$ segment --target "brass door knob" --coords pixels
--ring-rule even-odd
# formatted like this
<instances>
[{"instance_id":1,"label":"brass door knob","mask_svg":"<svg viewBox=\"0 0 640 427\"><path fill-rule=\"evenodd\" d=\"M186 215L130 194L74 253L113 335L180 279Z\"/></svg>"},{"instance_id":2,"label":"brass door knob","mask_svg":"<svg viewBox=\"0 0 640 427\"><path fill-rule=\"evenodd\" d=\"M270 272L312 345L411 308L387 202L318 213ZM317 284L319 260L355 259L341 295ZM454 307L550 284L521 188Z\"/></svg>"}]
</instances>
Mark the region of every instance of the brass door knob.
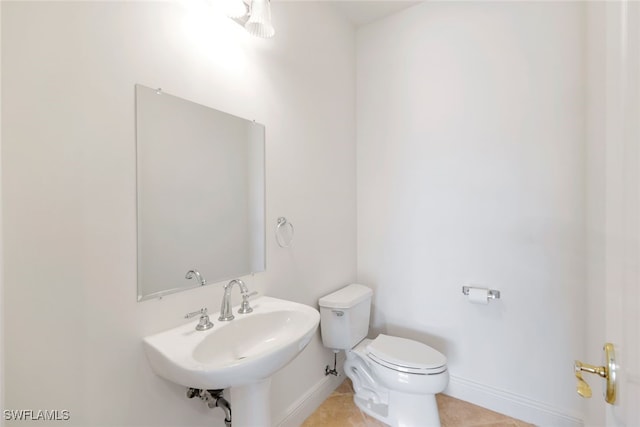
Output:
<instances>
[{"instance_id":1,"label":"brass door knob","mask_svg":"<svg viewBox=\"0 0 640 427\"><path fill-rule=\"evenodd\" d=\"M594 374L606 379L606 384L605 401L610 404L614 404L616 400L616 367L614 346L610 343L606 343L603 348L605 355L605 366L596 366L584 363L577 360L574 363L574 373L578 381L577 388L577 393L584 398L590 398L592 394L591 388L587 382L582 378L582 372Z\"/></svg>"}]
</instances>

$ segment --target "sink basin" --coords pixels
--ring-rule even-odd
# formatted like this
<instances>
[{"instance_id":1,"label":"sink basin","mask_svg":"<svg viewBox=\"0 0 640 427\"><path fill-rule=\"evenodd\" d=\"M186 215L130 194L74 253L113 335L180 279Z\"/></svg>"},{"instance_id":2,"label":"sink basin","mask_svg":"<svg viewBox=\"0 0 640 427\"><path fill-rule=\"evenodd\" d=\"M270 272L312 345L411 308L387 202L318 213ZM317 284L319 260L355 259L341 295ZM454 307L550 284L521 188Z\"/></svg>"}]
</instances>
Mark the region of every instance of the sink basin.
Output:
<instances>
[{"instance_id":1,"label":"sink basin","mask_svg":"<svg viewBox=\"0 0 640 427\"><path fill-rule=\"evenodd\" d=\"M223 389L257 383L268 378L295 358L309 343L318 326L320 317L317 309L298 303L264 296L251 301L254 312L247 314L237 314L237 306L234 311L236 318L231 321L217 321L219 313L210 315L215 327L205 331L195 331L196 321L144 338L144 347L149 361L156 374L168 380L183 386L204 389Z\"/></svg>"}]
</instances>

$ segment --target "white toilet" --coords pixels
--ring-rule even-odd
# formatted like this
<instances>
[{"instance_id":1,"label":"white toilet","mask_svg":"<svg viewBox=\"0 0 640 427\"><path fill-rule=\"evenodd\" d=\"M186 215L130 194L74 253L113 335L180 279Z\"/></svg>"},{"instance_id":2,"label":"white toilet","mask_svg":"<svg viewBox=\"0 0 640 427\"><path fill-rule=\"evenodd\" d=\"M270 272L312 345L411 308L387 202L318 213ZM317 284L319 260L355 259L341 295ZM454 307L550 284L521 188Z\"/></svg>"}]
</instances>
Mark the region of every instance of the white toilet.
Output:
<instances>
[{"instance_id":1,"label":"white toilet","mask_svg":"<svg viewBox=\"0 0 640 427\"><path fill-rule=\"evenodd\" d=\"M373 340L365 339L368 333L372 291L369 287L357 284L352 284L319 299L323 345L335 351L345 350L347 358L344 367L345 373L352 381L355 392L354 401L359 408L369 415L389 425L396 427L422 427L441 426L435 398L435 394L444 391L449 381L446 357L436 350L422 343L407 339L380 334Z\"/></svg>"}]
</instances>

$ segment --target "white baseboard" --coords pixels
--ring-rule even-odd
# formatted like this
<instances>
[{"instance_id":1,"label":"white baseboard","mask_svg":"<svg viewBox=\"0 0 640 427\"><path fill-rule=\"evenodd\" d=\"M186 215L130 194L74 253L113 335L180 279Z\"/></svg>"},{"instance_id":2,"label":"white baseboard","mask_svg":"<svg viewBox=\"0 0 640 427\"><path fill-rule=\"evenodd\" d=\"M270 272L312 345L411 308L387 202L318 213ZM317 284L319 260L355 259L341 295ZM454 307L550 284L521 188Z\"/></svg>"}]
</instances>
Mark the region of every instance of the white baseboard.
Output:
<instances>
[{"instance_id":1,"label":"white baseboard","mask_svg":"<svg viewBox=\"0 0 640 427\"><path fill-rule=\"evenodd\" d=\"M517 419L543 427L583 427L583 422L578 414L570 414L544 403L533 400L527 397L458 377L452 375L448 386L444 393L452 397L466 401ZM285 417L276 425L280 427L299 427L326 399L344 380L345 376L341 372L339 377L327 376L323 378L291 405L287 409Z\"/></svg>"},{"instance_id":2,"label":"white baseboard","mask_svg":"<svg viewBox=\"0 0 640 427\"><path fill-rule=\"evenodd\" d=\"M583 420L575 414L568 414L559 409L523 396L481 384L455 376L451 376L449 385L444 393L448 395L529 423L544 427L583 427Z\"/></svg>"},{"instance_id":3,"label":"white baseboard","mask_svg":"<svg viewBox=\"0 0 640 427\"><path fill-rule=\"evenodd\" d=\"M276 425L279 427L299 427L327 398L345 379L342 373L337 377L332 375L326 376L319 381L309 390L291 405L287 408L285 417Z\"/></svg>"}]
</instances>

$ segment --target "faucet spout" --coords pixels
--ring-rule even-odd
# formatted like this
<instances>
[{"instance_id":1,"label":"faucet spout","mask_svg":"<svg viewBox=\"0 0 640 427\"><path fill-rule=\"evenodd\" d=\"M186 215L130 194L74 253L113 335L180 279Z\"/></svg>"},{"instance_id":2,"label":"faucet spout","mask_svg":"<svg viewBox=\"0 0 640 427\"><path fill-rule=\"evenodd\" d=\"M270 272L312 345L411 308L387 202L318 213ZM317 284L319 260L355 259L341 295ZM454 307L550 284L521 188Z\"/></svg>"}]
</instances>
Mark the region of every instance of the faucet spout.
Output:
<instances>
[{"instance_id":1,"label":"faucet spout","mask_svg":"<svg viewBox=\"0 0 640 427\"><path fill-rule=\"evenodd\" d=\"M202 286L206 285L206 279L204 279L199 271L195 269L191 270L189 270L186 274L185 278L187 279L191 279L195 277L199 284Z\"/></svg>"},{"instance_id":2,"label":"faucet spout","mask_svg":"<svg viewBox=\"0 0 640 427\"><path fill-rule=\"evenodd\" d=\"M248 290L245 284L242 280L238 279L232 280L224 286L224 294L220 311L219 321L229 321L235 319L231 309L231 292L233 285L237 283L240 288L240 291L244 298L248 294Z\"/></svg>"}]
</instances>

